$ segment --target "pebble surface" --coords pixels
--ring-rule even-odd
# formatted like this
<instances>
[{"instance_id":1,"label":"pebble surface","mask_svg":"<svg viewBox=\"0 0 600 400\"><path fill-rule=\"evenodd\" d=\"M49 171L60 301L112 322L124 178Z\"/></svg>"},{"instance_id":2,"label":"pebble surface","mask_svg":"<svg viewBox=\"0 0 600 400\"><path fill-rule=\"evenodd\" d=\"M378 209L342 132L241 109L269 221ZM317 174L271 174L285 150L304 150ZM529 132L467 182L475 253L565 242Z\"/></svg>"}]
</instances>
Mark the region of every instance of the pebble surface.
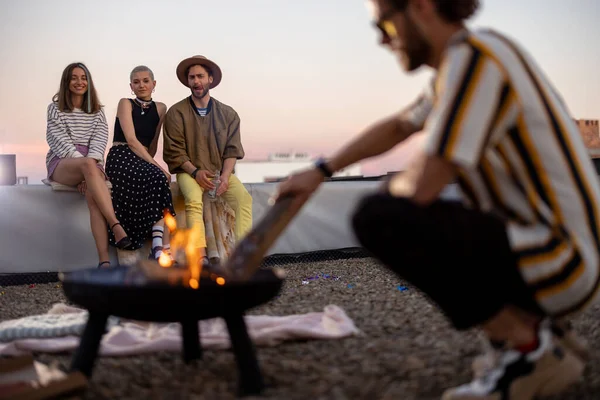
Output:
<instances>
[{"instance_id":1,"label":"pebble surface","mask_svg":"<svg viewBox=\"0 0 600 400\"><path fill-rule=\"evenodd\" d=\"M322 311L329 303L342 307L361 331L361 335L337 340L315 340L284 343L275 347L258 347L257 353L267 389L261 399L383 399L388 400L439 399L444 389L466 382L471 379L470 362L482 349L476 332L454 332L440 312L427 301L418 291L383 268L373 259L351 259L286 265L281 267L287 274L281 295L269 303L250 311L256 315L284 315ZM90 385L82 399L236 399L237 371L232 353L226 350L207 351L203 360L194 365L183 364L179 353L161 353L131 357L106 357L98 359ZM45 313L54 303L66 301L59 283L0 287L0 321ZM595 305L573 321L577 331L589 341L592 353L583 381L562 396L550 400L600 399L600 305ZM36 359L46 363L56 362L66 371L70 363L71 354L35 354Z\"/></svg>"}]
</instances>

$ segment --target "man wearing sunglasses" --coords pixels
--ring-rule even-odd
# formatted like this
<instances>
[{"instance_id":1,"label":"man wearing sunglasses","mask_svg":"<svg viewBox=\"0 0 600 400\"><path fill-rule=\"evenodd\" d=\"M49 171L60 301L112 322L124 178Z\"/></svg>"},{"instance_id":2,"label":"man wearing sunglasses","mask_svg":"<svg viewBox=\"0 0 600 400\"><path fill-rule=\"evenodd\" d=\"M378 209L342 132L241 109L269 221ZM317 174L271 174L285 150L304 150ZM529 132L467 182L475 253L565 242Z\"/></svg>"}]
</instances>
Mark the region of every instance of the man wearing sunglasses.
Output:
<instances>
[{"instance_id":1,"label":"man wearing sunglasses","mask_svg":"<svg viewBox=\"0 0 600 400\"><path fill-rule=\"evenodd\" d=\"M365 196L353 215L353 228L360 243L387 266L426 294L460 331L479 326L490 342L490 353L479 359L473 382L445 391L444 400L529 400L559 393L581 378L587 349L566 324L564 318L589 306L597 298L600 276L600 189L597 176L577 128L558 94L530 55L510 39L489 30L472 31L464 23L478 10L479 0L368 0L368 5L381 36L380 44L397 55L402 67L409 72L426 65L436 71L435 79L415 102L401 112L378 122L328 160L320 159L312 169L296 174L278 187L278 196L294 195L299 203L307 200L327 176L344 167L388 151L417 131L423 131L424 138L416 160L407 170L389 180L381 192ZM439 197L441 192L450 182L457 182L461 189L460 202Z\"/></svg>"}]
</instances>

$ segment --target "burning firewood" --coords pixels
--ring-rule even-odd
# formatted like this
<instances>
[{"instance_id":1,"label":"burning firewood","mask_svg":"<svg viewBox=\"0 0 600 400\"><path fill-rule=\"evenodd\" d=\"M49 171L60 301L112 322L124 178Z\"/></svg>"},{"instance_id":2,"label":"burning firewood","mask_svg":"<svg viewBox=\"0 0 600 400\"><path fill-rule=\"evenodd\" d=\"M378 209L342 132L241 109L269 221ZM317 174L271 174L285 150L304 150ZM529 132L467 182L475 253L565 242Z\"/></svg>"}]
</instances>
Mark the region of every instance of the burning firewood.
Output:
<instances>
[{"instance_id":1,"label":"burning firewood","mask_svg":"<svg viewBox=\"0 0 600 400\"><path fill-rule=\"evenodd\" d=\"M162 256L158 261L140 261L138 265L149 279L163 281L173 284L182 284L194 289L199 288L201 277L209 277L222 286L227 281L244 281L250 279L258 270L267 251L303 206L305 202L292 198L284 198L272 204L270 209L262 220L236 245L230 258L224 262L216 265L204 266L200 254L200 250L194 246L200 230L196 227L185 229L178 228L175 218L165 211L165 223L171 234L171 244L172 258L166 255ZM203 273L203 267L209 269L208 273ZM282 275L282 271L276 271L277 275ZM174 265L185 266L181 267L174 267Z\"/></svg>"}]
</instances>

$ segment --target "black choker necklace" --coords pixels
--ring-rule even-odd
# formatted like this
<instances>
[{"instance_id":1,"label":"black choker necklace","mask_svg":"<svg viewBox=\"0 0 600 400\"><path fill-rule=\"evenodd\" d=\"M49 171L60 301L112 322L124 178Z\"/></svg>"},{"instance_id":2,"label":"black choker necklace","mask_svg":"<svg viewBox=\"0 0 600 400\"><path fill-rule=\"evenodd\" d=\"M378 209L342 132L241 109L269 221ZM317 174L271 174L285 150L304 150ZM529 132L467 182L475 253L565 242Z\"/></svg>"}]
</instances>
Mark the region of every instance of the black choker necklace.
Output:
<instances>
[{"instance_id":1,"label":"black choker necklace","mask_svg":"<svg viewBox=\"0 0 600 400\"><path fill-rule=\"evenodd\" d=\"M150 107L152 103L152 99L148 100L143 100L137 97L133 100L142 108L141 115L144 115L145 113L145 109L149 108Z\"/></svg>"}]
</instances>

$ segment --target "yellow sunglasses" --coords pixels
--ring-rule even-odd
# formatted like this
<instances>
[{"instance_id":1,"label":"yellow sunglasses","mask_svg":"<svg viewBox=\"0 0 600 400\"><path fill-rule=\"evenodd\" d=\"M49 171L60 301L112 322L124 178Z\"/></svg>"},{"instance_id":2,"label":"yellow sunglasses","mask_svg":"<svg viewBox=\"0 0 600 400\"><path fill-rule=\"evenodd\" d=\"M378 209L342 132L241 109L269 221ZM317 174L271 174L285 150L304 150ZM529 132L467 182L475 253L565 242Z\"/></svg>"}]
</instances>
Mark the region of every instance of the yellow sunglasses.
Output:
<instances>
[{"instance_id":1,"label":"yellow sunglasses","mask_svg":"<svg viewBox=\"0 0 600 400\"><path fill-rule=\"evenodd\" d=\"M396 9L391 9L380 17L378 21L374 24L384 36L384 37L393 38L397 37L398 33L394 25L389 19L396 13L400 11Z\"/></svg>"}]
</instances>

